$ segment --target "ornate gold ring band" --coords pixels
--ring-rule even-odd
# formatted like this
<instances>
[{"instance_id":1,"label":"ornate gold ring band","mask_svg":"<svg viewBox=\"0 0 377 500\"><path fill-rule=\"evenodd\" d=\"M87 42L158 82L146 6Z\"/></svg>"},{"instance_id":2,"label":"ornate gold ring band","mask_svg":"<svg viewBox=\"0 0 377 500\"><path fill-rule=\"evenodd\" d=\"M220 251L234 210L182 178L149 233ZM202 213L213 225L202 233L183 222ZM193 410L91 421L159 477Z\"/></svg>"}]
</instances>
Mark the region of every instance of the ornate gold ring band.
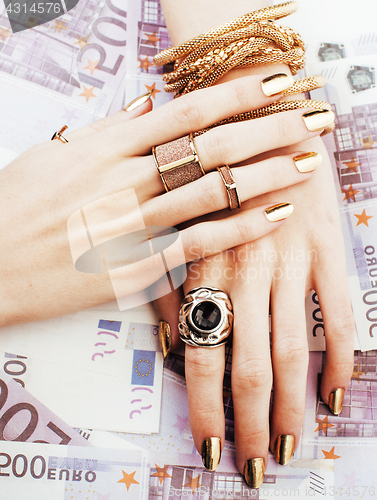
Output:
<instances>
[{"instance_id":1,"label":"ornate gold ring band","mask_svg":"<svg viewBox=\"0 0 377 500\"><path fill-rule=\"evenodd\" d=\"M233 175L231 170L227 164L221 167L216 167L224 184L228 198L229 202L229 209L232 210L241 207L241 201L239 195Z\"/></svg>"},{"instance_id":2,"label":"ornate gold ring band","mask_svg":"<svg viewBox=\"0 0 377 500\"><path fill-rule=\"evenodd\" d=\"M192 133L191 134L152 148L153 157L159 174L164 185L166 191L172 190L194 181L206 174L202 166L199 158L197 154Z\"/></svg>"}]
</instances>

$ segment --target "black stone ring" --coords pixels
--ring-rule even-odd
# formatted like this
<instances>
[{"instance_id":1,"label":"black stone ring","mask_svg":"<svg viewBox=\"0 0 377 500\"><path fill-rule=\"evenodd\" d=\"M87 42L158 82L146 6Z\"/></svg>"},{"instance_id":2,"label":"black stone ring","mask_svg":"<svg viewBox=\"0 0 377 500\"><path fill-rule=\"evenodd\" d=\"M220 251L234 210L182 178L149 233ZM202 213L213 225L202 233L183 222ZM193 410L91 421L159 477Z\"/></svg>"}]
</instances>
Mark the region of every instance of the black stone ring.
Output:
<instances>
[{"instance_id":1,"label":"black stone ring","mask_svg":"<svg viewBox=\"0 0 377 500\"><path fill-rule=\"evenodd\" d=\"M179 326L180 338L186 343L193 346L210 347L216 347L226 342L232 330L233 320L233 310L231 301L226 293L218 289L207 287L192 289L185 297L182 303L179 314Z\"/></svg>"}]
</instances>

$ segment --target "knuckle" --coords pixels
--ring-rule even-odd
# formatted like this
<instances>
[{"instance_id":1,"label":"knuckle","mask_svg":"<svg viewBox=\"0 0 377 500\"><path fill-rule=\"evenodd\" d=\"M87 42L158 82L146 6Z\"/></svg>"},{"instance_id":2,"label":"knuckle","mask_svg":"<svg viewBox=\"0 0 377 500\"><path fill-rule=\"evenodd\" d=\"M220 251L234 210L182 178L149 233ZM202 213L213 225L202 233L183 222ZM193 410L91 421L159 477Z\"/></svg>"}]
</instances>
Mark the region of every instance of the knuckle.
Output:
<instances>
[{"instance_id":1,"label":"knuckle","mask_svg":"<svg viewBox=\"0 0 377 500\"><path fill-rule=\"evenodd\" d=\"M202 206L205 210L207 212L218 210L219 206L219 192L214 181L214 174L210 173L202 178L202 182L198 183L199 189L196 190L196 194L197 202L198 206Z\"/></svg>"},{"instance_id":2,"label":"knuckle","mask_svg":"<svg viewBox=\"0 0 377 500\"><path fill-rule=\"evenodd\" d=\"M202 108L196 101L192 96L188 95L175 100L172 107L172 112L174 120L181 124L187 125L190 130L193 131L199 130L203 125L203 115Z\"/></svg>"},{"instance_id":3,"label":"knuckle","mask_svg":"<svg viewBox=\"0 0 377 500\"><path fill-rule=\"evenodd\" d=\"M204 378L208 380L210 378L217 378L218 376L222 376L221 367L217 353L208 352L210 349L195 347L194 348L186 350L186 366L185 368L187 377L193 376L196 378Z\"/></svg>"},{"instance_id":4,"label":"knuckle","mask_svg":"<svg viewBox=\"0 0 377 500\"><path fill-rule=\"evenodd\" d=\"M253 240L254 239L253 237L252 228L250 224L246 218L241 216L236 216L233 220L234 225L240 241L240 244L244 244L249 242Z\"/></svg>"},{"instance_id":5,"label":"knuckle","mask_svg":"<svg viewBox=\"0 0 377 500\"><path fill-rule=\"evenodd\" d=\"M203 138L203 146L208 157L215 162L220 164L231 163L231 154L234 149L230 135L224 137L222 133L218 130L211 130L202 136Z\"/></svg>"},{"instance_id":6,"label":"knuckle","mask_svg":"<svg viewBox=\"0 0 377 500\"><path fill-rule=\"evenodd\" d=\"M204 222L199 225L199 227L195 226L191 227L188 231L188 237L186 243L186 251L190 254L199 252L202 256L207 253L212 253L216 250L214 236L212 232L209 228L210 222ZM207 231L204 229L208 227Z\"/></svg>"},{"instance_id":7,"label":"knuckle","mask_svg":"<svg viewBox=\"0 0 377 500\"><path fill-rule=\"evenodd\" d=\"M309 357L308 350L306 344L302 338L298 337L286 336L281 339L277 342L273 348L274 361L281 365L302 364L307 365Z\"/></svg>"},{"instance_id":8,"label":"knuckle","mask_svg":"<svg viewBox=\"0 0 377 500\"><path fill-rule=\"evenodd\" d=\"M339 307L334 311L332 312L328 327L331 329L331 336L333 341L337 342L348 341L350 335L353 335L355 331L355 322L353 313L350 304L346 304Z\"/></svg>"},{"instance_id":9,"label":"knuckle","mask_svg":"<svg viewBox=\"0 0 377 500\"><path fill-rule=\"evenodd\" d=\"M270 368L266 366L265 360L247 359L242 362L235 365L232 371L232 388L234 393L244 393L244 391L257 390L268 390L271 386L272 377Z\"/></svg>"},{"instance_id":10,"label":"knuckle","mask_svg":"<svg viewBox=\"0 0 377 500\"><path fill-rule=\"evenodd\" d=\"M267 450L268 444L268 433L266 429L260 429L256 427L251 427L242 430L242 441L245 443L252 443L253 447L257 447L265 445Z\"/></svg>"},{"instance_id":11,"label":"knuckle","mask_svg":"<svg viewBox=\"0 0 377 500\"><path fill-rule=\"evenodd\" d=\"M214 422L218 423L223 417L223 409L218 405L210 400L207 399L204 405L196 404L193 409L194 413L194 418L197 428L202 428L200 427L206 426L207 428L209 422Z\"/></svg>"},{"instance_id":12,"label":"knuckle","mask_svg":"<svg viewBox=\"0 0 377 500\"><path fill-rule=\"evenodd\" d=\"M332 377L336 380L342 380L345 376L349 379L351 378L354 368L354 361L353 352L351 352L350 358L348 361L343 358L342 360L335 360L331 362L331 373Z\"/></svg>"},{"instance_id":13,"label":"knuckle","mask_svg":"<svg viewBox=\"0 0 377 500\"><path fill-rule=\"evenodd\" d=\"M276 124L277 129L276 131L278 140L281 145L287 145L292 143L292 128L288 122L287 123L287 118L285 115L289 113L280 113L277 115L275 115L277 120L277 126Z\"/></svg>"},{"instance_id":14,"label":"knuckle","mask_svg":"<svg viewBox=\"0 0 377 500\"><path fill-rule=\"evenodd\" d=\"M238 105L236 108L242 110L250 108L250 90L249 86L246 86L243 82L239 80L235 80L233 84L233 97L232 101Z\"/></svg>"},{"instance_id":15,"label":"knuckle","mask_svg":"<svg viewBox=\"0 0 377 500\"><path fill-rule=\"evenodd\" d=\"M301 426L304 420L305 412L305 403L302 405L295 405L279 406L278 415L286 422L288 421L293 423L298 426L299 425Z\"/></svg>"}]
</instances>

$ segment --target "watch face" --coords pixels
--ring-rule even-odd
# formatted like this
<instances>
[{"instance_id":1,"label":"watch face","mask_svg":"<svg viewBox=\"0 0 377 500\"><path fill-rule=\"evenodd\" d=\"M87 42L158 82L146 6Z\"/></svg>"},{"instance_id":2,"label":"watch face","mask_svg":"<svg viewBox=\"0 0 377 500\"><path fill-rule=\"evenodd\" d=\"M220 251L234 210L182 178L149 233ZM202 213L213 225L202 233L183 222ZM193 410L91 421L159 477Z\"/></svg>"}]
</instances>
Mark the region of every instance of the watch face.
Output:
<instances>
[{"instance_id":1,"label":"watch face","mask_svg":"<svg viewBox=\"0 0 377 500\"><path fill-rule=\"evenodd\" d=\"M319 59L323 62L341 59L345 57L345 49L343 45L338 44L322 43L318 51L318 55Z\"/></svg>"},{"instance_id":2,"label":"watch face","mask_svg":"<svg viewBox=\"0 0 377 500\"><path fill-rule=\"evenodd\" d=\"M353 93L364 91L375 87L375 67L355 66L351 66L351 67L347 75L347 79Z\"/></svg>"}]
</instances>

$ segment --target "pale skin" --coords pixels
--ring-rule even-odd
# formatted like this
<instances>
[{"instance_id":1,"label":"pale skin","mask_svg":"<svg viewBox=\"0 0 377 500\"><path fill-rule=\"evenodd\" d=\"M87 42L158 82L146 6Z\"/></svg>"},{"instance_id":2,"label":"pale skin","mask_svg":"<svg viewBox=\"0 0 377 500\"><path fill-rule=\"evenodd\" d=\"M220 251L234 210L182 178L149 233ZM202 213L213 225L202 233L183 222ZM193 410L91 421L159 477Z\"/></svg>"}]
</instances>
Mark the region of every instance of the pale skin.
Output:
<instances>
[{"instance_id":1,"label":"pale skin","mask_svg":"<svg viewBox=\"0 0 377 500\"><path fill-rule=\"evenodd\" d=\"M82 207L104 200L101 206L107 222L97 228L101 237L108 239L134 230L135 212L124 212L124 193L135 190L145 226L174 226L194 218L227 208L228 202L224 187L217 172L211 171L222 164L223 152L221 148L237 138L242 140L235 158L230 148L229 163L245 160L268 149L289 145L297 136L304 140L320 134L307 131L302 117L304 110L264 118L262 127L254 122L227 125L226 141L222 130L215 129L196 139L196 147L208 174L197 181L166 194L151 155L151 146L167 142L208 126L226 117L271 103L276 97L266 97L261 90L261 75L244 78L195 93L151 111L151 100L131 113L123 111L82 129L64 134L69 144L56 140L36 145L0 171L0 197L1 227L0 266L1 270L0 301L1 305L0 326L37 320L69 313L115 299L113 287L108 274L94 274L79 272L75 269L70 249L76 246L75 232L69 234L73 214L78 213ZM282 225L285 221L269 222L263 213L267 207L286 200L277 196L269 205L258 204L249 210L233 214L226 212L229 218L194 224L180 233L185 257L174 244L167 251L173 267L257 239ZM313 173L300 173L295 167L292 153L280 158L273 158L252 164L248 161L234 173L243 200L310 179ZM132 294L162 277L153 257L127 266L122 278L125 292ZM279 130L286 127L293 131L291 138L274 133L274 143L263 140L269 130ZM260 137L257 147L245 139L251 134Z\"/></svg>"},{"instance_id":2,"label":"pale skin","mask_svg":"<svg viewBox=\"0 0 377 500\"><path fill-rule=\"evenodd\" d=\"M183 287L185 293L196 287L207 286L218 288L226 292L232 300L234 309L232 384L235 424L235 436L237 468L243 473L246 460L262 457L267 467L268 448L274 453L278 435L293 435L297 449L305 411L305 397L308 356L304 302L306 296L313 289L317 290L326 330L326 360L321 383L321 397L328 404L330 393L336 388L347 388L353 369L354 321L347 286L343 240L330 162L325 148L320 138L294 139L292 130L285 128L279 131L283 136L290 137L295 144L285 149L274 148L273 155L287 154L295 150L315 151L321 154L324 161L307 183L263 195L244 204L241 210L282 197L295 205L295 211L283 227L249 245L238 246L233 255L224 253L204 259L188 267L189 275ZM224 444L224 418L222 402L222 387L224 368L224 346L211 349L186 346L186 376L190 413L190 424L194 440L199 453L205 438L219 437ZM205 0L161 0L170 36L175 46L207 30L238 16L270 5L266 0ZM171 325L174 347L179 342L177 328L179 307L183 294L175 292L155 303L159 316ZM231 71L224 79L236 79L247 74L290 72L284 64ZM234 152L233 164L239 161L236 154L239 144L237 140L226 149L223 163L232 163L227 156ZM282 257L292 249L307 256L304 260L294 259L288 262ZM269 423L269 401L272 381L274 385L274 400L272 416ZM268 315L270 306L272 317L272 348L270 354ZM247 140L249 144L256 144L260 138L250 135ZM273 142L274 137L271 131L265 139ZM262 277L260 264L267 268ZM257 159L269 157L269 153L260 155ZM284 20L280 24L289 25L289 18Z\"/></svg>"}]
</instances>

